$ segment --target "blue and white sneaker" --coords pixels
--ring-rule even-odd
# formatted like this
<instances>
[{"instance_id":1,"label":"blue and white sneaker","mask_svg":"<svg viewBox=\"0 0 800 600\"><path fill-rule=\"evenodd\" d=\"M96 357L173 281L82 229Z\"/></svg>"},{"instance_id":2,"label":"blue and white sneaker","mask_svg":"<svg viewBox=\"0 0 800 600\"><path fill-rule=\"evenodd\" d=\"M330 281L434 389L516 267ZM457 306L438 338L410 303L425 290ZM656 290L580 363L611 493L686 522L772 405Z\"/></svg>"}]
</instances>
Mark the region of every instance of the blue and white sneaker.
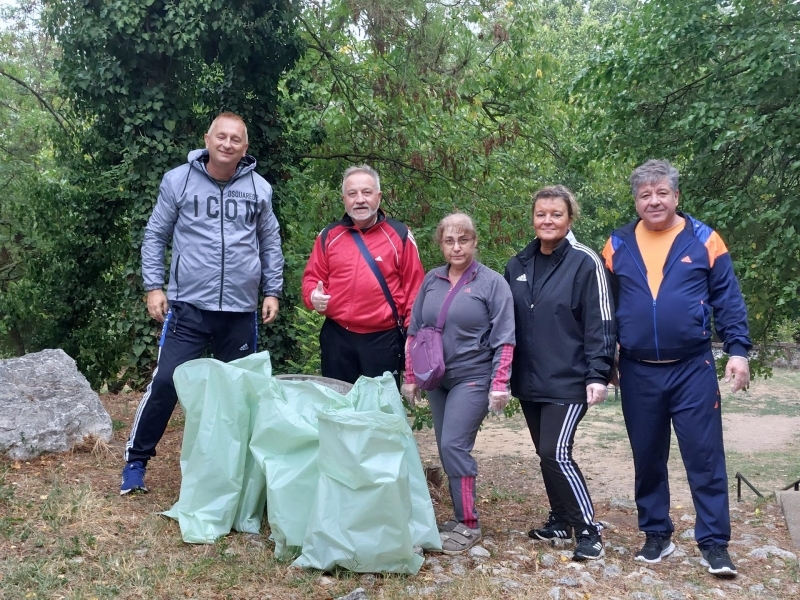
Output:
<instances>
[{"instance_id":1,"label":"blue and white sneaker","mask_svg":"<svg viewBox=\"0 0 800 600\"><path fill-rule=\"evenodd\" d=\"M146 469L144 461L132 461L127 463L122 472L122 481L120 487L120 495L125 495L132 492L140 492L147 493L148 491L145 485L144 480Z\"/></svg>"}]
</instances>

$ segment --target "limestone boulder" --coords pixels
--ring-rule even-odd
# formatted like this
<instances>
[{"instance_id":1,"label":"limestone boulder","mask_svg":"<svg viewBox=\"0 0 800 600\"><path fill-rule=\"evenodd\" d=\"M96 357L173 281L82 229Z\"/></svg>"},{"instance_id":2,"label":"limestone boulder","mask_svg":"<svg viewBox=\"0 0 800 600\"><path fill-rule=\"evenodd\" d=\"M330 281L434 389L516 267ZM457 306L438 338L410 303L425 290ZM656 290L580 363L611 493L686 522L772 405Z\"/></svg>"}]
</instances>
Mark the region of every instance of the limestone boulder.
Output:
<instances>
[{"instance_id":1,"label":"limestone boulder","mask_svg":"<svg viewBox=\"0 0 800 600\"><path fill-rule=\"evenodd\" d=\"M88 438L110 441L112 434L112 423L98 396L91 388L85 377L79 372L73 359L60 349L33 353L17 358L0 360L0 453L15 459L27 460L44 453L58 453L68 451Z\"/></svg>"}]
</instances>

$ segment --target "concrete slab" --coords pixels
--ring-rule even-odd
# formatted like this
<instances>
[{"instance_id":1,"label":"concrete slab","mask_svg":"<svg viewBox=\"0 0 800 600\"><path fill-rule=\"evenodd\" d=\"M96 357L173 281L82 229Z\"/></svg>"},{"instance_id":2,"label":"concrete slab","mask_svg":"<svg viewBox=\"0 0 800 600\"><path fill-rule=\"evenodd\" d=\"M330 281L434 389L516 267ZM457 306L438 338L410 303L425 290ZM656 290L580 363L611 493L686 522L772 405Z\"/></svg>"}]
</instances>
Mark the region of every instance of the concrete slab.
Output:
<instances>
[{"instance_id":1,"label":"concrete slab","mask_svg":"<svg viewBox=\"0 0 800 600\"><path fill-rule=\"evenodd\" d=\"M800 548L800 491L788 490L790 491L780 491L776 493L777 498L780 502L793 543L796 548Z\"/></svg>"}]
</instances>

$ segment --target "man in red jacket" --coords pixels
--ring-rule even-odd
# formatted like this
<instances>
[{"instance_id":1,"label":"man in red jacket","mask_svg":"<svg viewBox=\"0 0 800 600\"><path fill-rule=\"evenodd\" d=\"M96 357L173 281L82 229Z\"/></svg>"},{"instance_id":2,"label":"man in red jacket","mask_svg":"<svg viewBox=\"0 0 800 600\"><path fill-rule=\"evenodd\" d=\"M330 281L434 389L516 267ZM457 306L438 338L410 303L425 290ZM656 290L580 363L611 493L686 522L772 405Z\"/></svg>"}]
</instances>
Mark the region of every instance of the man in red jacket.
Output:
<instances>
[{"instance_id":1,"label":"man in red jacket","mask_svg":"<svg viewBox=\"0 0 800 600\"><path fill-rule=\"evenodd\" d=\"M322 376L354 383L359 376L378 376L387 371L393 374L398 382L403 362L404 347L398 326L409 323L412 306L424 276L424 271L412 233L403 223L387 217L380 207L381 195L379 174L367 165L349 167L343 175L342 196L346 213L341 220L330 224L321 231L316 240L302 279L302 295L305 306L326 316L320 335Z\"/></svg>"}]
</instances>

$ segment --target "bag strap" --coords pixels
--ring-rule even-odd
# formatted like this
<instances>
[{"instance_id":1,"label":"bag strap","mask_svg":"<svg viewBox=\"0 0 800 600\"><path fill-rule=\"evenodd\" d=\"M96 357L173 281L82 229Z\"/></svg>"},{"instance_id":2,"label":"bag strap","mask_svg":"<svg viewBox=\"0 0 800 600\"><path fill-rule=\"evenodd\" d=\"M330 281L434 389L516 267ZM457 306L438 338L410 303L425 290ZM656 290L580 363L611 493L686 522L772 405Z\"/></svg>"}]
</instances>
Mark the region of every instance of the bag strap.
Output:
<instances>
[{"instance_id":1,"label":"bag strap","mask_svg":"<svg viewBox=\"0 0 800 600\"><path fill-rule=\"evenodd\" d=\"M440 332L443 330L444 325L449 308L459 290L465 285L468 280L477 269L479 264L474 259L467 269L462 275L459 280L448 293L442 306L436 322L435 329Z\"/></svg>"},{"instance_id":2,"label":"bag strap","mask_svg":"<svg viewBox=\"0 0 800 600\"><path fill-rule=\"evenodd\" d=\"M381 272L374 259L368 250L361 234L352 229L348 229L352 236L363 257L379 283L386 300L390 307L397 326L402 328L403 324L401 320L395 303L392 297L386 281Z\"/></svg>"}]
</instances>

